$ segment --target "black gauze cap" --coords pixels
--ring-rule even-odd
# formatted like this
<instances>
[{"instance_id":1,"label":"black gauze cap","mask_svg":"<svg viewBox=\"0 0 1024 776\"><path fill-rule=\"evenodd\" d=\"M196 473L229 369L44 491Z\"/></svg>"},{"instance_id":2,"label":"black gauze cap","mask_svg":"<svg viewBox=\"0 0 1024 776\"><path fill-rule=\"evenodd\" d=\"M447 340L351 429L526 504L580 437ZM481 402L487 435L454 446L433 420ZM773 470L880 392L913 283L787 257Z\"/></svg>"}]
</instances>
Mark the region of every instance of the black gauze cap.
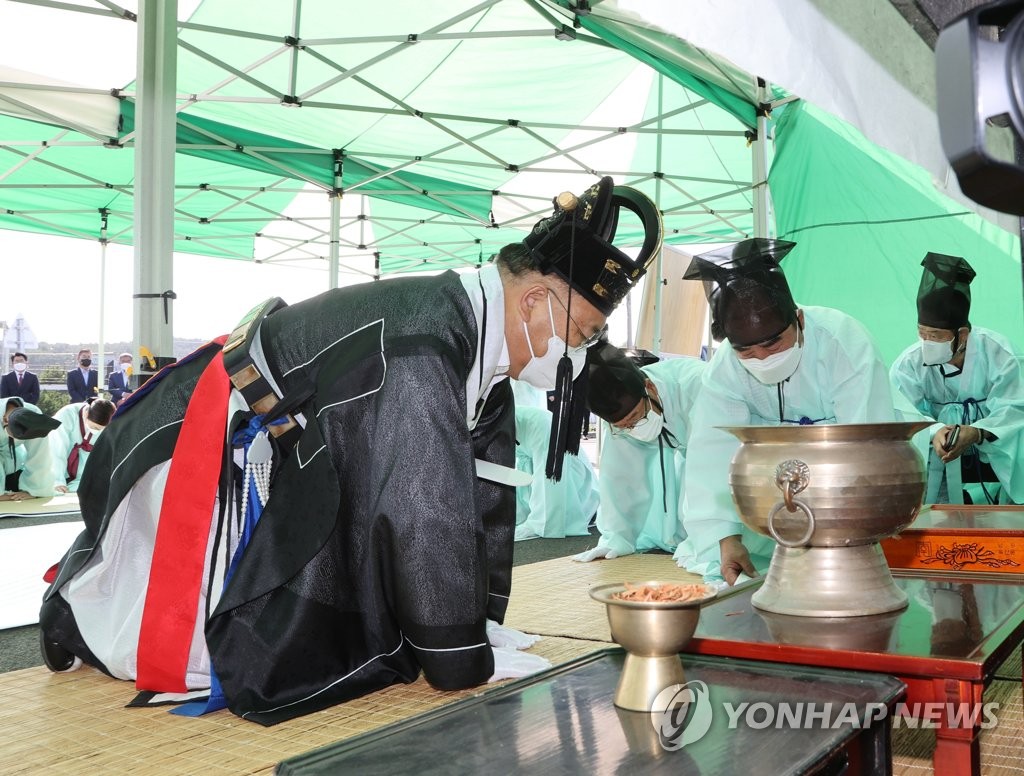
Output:
<instances>
[{"instance_id":1,"label":"black gauze cap","mask_svg":"<svg viewBox=\"0 0 1024 776\"><path fill-rule=\"evenodd\" d=\"M608 423L618 422L632 411L646 394L646 377L634 359L618 348L603 340L587 350L588 385L587 402L590 410Z\"/></svg>"},{"instance_id":2,"label":"black gauze cap","mask_svg":"<svg viewBox=\"0 0 1024 776\"><path fill-rule=\"evenodd\" d=\"M964 258L928 252L920 265L924 267L917 297L918 323L925 326L955 331L968 324L971 300L970 284L977 274Z\"/></svg>"},{"instance_id":3,"label":"black gauze cap","mask_svg":"<svg viewBox=\"0 0 1024 776\"><path fill-rule=\"evenodd\" d=\"M615 185L610 177L603 177L578 197L566 192L554 198L554 214L537 223L530 234L523 240L542 274L556 273L604 315L609 315L644 274L660 249L663 241L661 215L654 203L644 194L632 188ZM637 215L644 230L644 241L635 260L611 244L616 232L620 208L626 208Z\"/></svg>"},{"instance_id":4,"label":"black gauze cap","mask_svg":"<svg viewBox=\"0 0 1024 776\"><path fill-rule=\"evenodd\" d=\"M731 344L745 346L755 344L779 333L795 319L796 306L780 265L781 261L795 246L795 242L766 238L752 238L738 243L695 256L684 274L683 279L703 281L711 313L712 334L716 340L729 339Z\"/></svg>"},{"instance_id":5,"label":"black gauze cap","mask_svg":"<svg viewBox=\"0 0 1024 776\"><path fill-rule=\"evenodd\" d=\"M24 407L20 407L9 414L8 419L7 432L10 437L20 440L32 439L45 437L51 431L61 426L60 422L48 416Z\"/></svg>"}]
</instances>

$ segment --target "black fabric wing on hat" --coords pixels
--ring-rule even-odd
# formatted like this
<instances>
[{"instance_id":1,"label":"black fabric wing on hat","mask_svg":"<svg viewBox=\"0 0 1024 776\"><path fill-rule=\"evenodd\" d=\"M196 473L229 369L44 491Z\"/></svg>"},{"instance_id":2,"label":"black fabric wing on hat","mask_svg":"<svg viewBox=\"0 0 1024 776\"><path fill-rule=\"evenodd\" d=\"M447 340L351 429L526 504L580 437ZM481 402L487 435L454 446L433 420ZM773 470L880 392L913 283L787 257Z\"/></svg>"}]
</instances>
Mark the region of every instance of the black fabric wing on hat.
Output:
<instances>
[{"instance_id":1,"label":"black fabric wing on hat","mask_svg":"<svg viewBox=\"0 0 1024 776\"><path fill-rule=\"evenodd\" d=\"M60 422L50 417L26 408L22 407L12 411L8 417L7 431L10 437L20 440L32 439L45 437L51 431L61 426Z\"/></svg>"},{"instance_id":2,"label":"black fabric wing on hat","mask_svg":"<svg viewBox=\"0 0 1024 776\"><path fill-rule=\"evenodd\" d=\"M924 267L917 297L918 324L935 328L955 331L968 324L971 301L970 285L976 275L975 271L964 258L929 252L920 264Z\"/></svg>"},{"instance_id":3,"label":"black fabric wing on hat","mask_svg":"<svg viewBox=\"0 0 1024 776\"><path fill-rule=\"evenodd\" d=\"M615 185L610 177L603 177L578 197L565 192L554 199L554 214L540 221L523 241L543 274L555 273L605 315L609 315L645 273L661 248L663 233L661 215L655 204L643 193L633 188ZM644 239L635 260L612 244L618 225L619 213L623 207L639 217L644 230Z\"/></svg>"},{"instance_id":4,"label":"black fabric wing on hat","mask_svg":"<svg viewBox=\"0 0 1024 776\"><path fill-rule=\"evenodd\" d=\"M795 315L796 306L781 266L781 260L796 246L794 242L768 238L754 238L694 256L682 279L703 281L712 316L712 335L719 340L729 339L733 345L751 345L776 333L791 323Z\"/></svg>"}]
</instances>

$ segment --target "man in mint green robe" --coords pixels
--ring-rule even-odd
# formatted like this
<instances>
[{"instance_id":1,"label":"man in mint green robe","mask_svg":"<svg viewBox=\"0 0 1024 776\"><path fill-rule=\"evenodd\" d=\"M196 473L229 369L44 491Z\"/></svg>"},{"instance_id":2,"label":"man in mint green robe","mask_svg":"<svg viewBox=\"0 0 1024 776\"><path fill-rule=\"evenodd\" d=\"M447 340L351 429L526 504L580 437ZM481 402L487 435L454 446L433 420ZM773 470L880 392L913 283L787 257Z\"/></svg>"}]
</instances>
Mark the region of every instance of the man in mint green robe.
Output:
<instances>
[{"instance_id":1,"label":"man in mint green robe","mask_svg":"<svg viewBox=\"0 0 1024 776\"><path fill-rule=\"evenodd\" d=\"M672 553L683 537L680 504L686 475L690 414L700 388L705 362L690 357L676 358L639 367L623 351L608 345L595 347L588 356L590 373L588 399L592 411L602 419L603 430L599 474L600 501L596 522L601 535L597 547L575 557L582 562L657 549Z\"/></svg>"},{"instance_id":2,"label":"man in mint green robe","mask_svg":"<svg viewBox=\"0 0 1024 776\"><path fill-rule=\"evenodd\" d=\"M973 503L1024 503L1024 379L1020 352L1001 333L969 324L970 283L976 273L963 258L929 253L922 263L924 270L918 296L918 339L897 358L890 371L893 389L902 393L919 412L938 422L932 429L932 446L928 456L928 481L925 503L964 503L965 490ZM955 427L959 427L953 445L944 450Z\"/></svg>"}]
</instances>

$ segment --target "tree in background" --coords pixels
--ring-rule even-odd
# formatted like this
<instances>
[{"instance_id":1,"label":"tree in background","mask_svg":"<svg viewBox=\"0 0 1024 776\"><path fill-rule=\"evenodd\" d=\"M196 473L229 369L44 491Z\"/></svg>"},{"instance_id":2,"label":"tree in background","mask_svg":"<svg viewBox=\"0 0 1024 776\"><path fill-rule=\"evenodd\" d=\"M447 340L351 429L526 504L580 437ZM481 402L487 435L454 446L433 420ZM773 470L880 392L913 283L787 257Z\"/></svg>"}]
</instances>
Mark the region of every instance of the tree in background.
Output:
<instances>
[{"instance_id":1,"label":"tree in background","mask_svg":"<svg viewBox=\"0 0 1024 776\"><path fill-rule=\"evenodd\" d=\"M52 391L46 390L41 393L40 399L37 405L44 414L52 416L56 411L65 406L70 402L70 397L67 391Z\"/></svg>"}]
</instances>

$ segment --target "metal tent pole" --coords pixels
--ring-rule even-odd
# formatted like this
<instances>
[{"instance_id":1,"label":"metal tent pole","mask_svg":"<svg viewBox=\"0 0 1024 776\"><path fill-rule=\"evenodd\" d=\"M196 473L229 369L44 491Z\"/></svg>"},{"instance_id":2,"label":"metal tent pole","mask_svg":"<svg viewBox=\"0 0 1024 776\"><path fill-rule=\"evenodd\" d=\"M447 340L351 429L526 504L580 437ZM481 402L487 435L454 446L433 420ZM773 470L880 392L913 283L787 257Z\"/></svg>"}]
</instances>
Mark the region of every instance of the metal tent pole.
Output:
<instances>
[{"instance_id":1,"label":"metal tent pole","mask_svg":"<svg viewBox=\"0 0 1024 776\"><path fill-rule=\"evenodd\" d=\"M664 284L664 270L663 263L664 249L662 245L657 254L656 261L656 269L653 279L656 285L654 290L653 351L655 355L661 357L662 327L662 300ZM659 131L656 136L656 154L655 205L660 209L661 205L662 163L662 135L663 95L664 76L657 74L658 100L658 127Z\"/></svg>"},{"instance_id":2,"label":"metal tent pole","mask_svg":"<svg viewBox=\"0 0 1024 776\"><path fill-rule=\"evenodd\" d=\"M145 346L157 359L157 368L173 359L173 316L174 162L176 121L175 110L177 23L177 0L141 0L139 5L137 71L138 89L135 150L134 285L134 346L138 353ZM150 371L140 364L140 374Z\"/></svg>"},{"instance_id":3,"label":"metal tent pole","mask_svg":"<svg viewBox=\"0 0 1024 776\"><path fill-rule=\"evenodd\" d=\"M754 237L769 237L767 166L768 93L766 81L758 77L757 82L759 103L756 116L756 135L752 144L752 177L754 197L753 207Z\"/></svg>"},{"instance_id":4,"label":"metal tent pole","mask_svg":"<svg viewBox=\"0 0 1024 776\"><path fill-rule=\"evenodd\" d=\"M329 259L329 274L328 289L338 288L339 262L340 222L340 207L343 194L342 182L343 178L344 152L340 149L334 149L334 187L330 194Z\"/></svg>"},{"instance_id":5,"label":"metal tent pole","mask_svg":"<svg viewBox=\"0 0 1024 776\"><path fill-rule=\"evenodd\" d=\"M339 247L340 213L341 195L333 192L330 196L330 226L329 279L328 286L330 290L338 287L339 262Z\"/></svg>"},{"instance_id":6,"label":"metal tent pole","mask_svg":"<svg viewBox=\"0 0 1024 776\"><path fill-rule=\"evenodd\" d=\"M109 209L101 208L99 212L101 216L100 243L101 248L100 259L99 322L97 353L98 388L102 390L106 380L104 356L105 332L106 277L107 253L108 240L107 235Z\"/></svg>"}]
</instances>

